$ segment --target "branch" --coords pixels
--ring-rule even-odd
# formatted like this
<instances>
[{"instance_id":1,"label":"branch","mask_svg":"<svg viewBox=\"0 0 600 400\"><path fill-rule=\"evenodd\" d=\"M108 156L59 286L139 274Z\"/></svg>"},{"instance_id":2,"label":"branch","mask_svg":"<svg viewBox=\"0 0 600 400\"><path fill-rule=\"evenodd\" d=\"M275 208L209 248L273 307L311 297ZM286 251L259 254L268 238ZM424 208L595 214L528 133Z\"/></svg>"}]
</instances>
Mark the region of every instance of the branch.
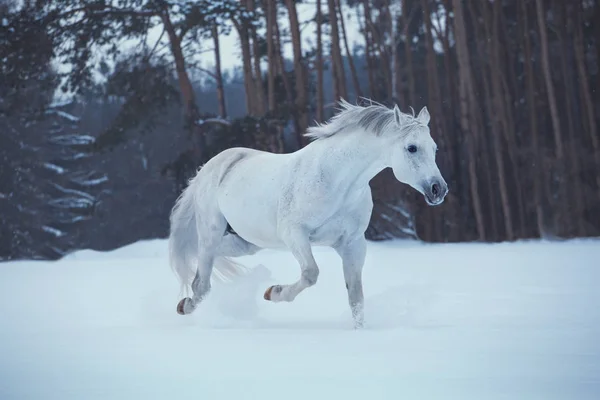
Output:
<instances>
[{"instance_id":1,"label":"branch","mask_svg":"<svg viewBox=\"0 0 600 400\"><path fill-rule=\"evenodd\" d=\"M190 26L184 26L181 30L178 36L179 41L181 42L186 34L188 33L191 28Z\"/></svg>"},{"instance_id":2,"label":"branch","mask_svg":"<svg viewBox=\"0 0 600 400\"><path fill-rule=\"evenodd\" d=\"M148 17L157 16L160 14L156 11L145 11L126 9L120 9L112 6L106 5L97 4L93 4L82 7L73 9L57 15L56 14L55 18L65 18L77 13L82 12L96 16L100 15L125 15L143 17Z\"/></svg>"},{"instance_id":3,"label":"branch","mask_svg":"<svg viewBox=\"0 0 600 400\"><path fill-rule=\"evenodd\" d=\"M234 26L239 34L243 33L242 32L242 27L240 23L234 18L236 17L231 17L231 21L233 22Z\"/></svg>"},{"instance_id":4,"label":"branch","mask_svg":"<svg viewBox=\"0 0 600 400\"><path fill-rule=\"evenodd\" d=\"M193 65L192 67L195 69L199 70L201 72L205 73L214 79L218 78L217 77L217 75L213 72L211 71L198 66Z\"/></svg>"},{"instance_id":5,"label":"branch","mask_svg":"<svg viewBox=\"0 0 600 400\"><path fill-rule=\"evenodd\" d=\"M149 54L148 52L147 59L149 60L156 50L165 32L165 28L163 24L163 29L158 39L150 52Z\"/></svg>"}]
</instances>

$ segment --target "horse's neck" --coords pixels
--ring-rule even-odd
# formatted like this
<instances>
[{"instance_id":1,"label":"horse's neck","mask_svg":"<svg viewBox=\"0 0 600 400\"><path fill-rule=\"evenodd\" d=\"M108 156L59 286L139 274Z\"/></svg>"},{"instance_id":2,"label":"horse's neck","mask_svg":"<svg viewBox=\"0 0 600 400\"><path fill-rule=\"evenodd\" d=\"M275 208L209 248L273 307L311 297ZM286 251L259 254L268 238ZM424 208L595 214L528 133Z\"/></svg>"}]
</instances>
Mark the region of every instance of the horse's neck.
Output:
<instances>
[{"instance_id":1,"label":"horse's neck","mask_svg":"<svg viewBox=\"0 0 600 400\"><path fill-rule=\"evenodd\" d=\"M383 154L385 150L379 138L365 136L355 132L350 133L341 133L335 136L313 143L318 150L320 160L319 164L334 171L344 181L349 185L359 187L364 186L368 186L370 180L381 171L388 166L386 156Z\"/></svg>"}]
</instances>

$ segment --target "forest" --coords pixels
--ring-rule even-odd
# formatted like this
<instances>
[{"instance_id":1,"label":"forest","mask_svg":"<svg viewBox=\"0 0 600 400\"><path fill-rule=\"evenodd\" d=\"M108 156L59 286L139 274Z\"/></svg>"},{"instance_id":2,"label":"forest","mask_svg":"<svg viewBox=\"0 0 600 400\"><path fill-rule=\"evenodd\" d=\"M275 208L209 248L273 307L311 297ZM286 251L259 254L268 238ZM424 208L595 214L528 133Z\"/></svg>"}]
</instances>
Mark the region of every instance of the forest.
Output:
<instances>
[{"instance_id":1,"label":"forest","mask_svg":"<svg viewBox=\"0 0 600 400\"><path fill-rule=\"evenodd\" d=\"M367 236L371 240L410 239L428 242L496 242L534 239L559 240L600 235L600 78L599 74L600 0L267 0L1 0L0 9L0 259L56 259L78 248L106 250L143 239L167 237L170 208L190 177L210 158L228 147L243 146L277 152L291 152L309 144L303 135L307 127L332 117L340 99L359 104L373 101L409 112L429 107L431 135L439 146L437 161L450 189L444 205L429 208L413 190L398 182L387 169L371 181L375 205Z\"/></svg>"}]
</instances>

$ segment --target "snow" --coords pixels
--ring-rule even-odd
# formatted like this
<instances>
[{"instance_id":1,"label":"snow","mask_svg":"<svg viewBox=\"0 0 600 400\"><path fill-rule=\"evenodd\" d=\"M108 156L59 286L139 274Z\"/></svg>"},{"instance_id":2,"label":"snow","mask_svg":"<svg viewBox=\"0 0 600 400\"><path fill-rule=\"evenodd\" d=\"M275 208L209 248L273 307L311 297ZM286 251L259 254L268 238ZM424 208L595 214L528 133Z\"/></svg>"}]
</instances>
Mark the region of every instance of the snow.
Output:
<instances>
[{"instance_id":1,"label":"snow","mask_svg":"<svg viewBox=\"0 0 600 400\"><path fill-rule=\"evenodd\" d=\"M65 169L64 168L52 163L44 163L43 165L44 167L53 171L59 174L63 174L65 171Z\"/></svg>"},{"instance_id":2,"label":"snow","mask_svg":"<svg viewBox=\"0 0 600 400\"><path fill-rule=\"evenodd\" d=\"M87 135L63 135L59 136L55 136L50 139L54 143L67 146L74 145L86 145L91 144L95 142L95 138L91 136Z\"/></svg>"},{"instance_id":3,"label":"snow","mask_svg":"<svg viewBox=\"0 0 600 400\"><path fill-rule=\"evenodd\" d=\"M60 108L65 106L70 105L74 102L73 101L72 99L58 99L54 101L49 105L49 108L53 109L56 108Z\"/></svg>"},{"instance_id":4,"label":"snow","mask_svg":"<svg viewBox=\"0 0 600 400\"><path fill-rule=\"evenodd\" d=\"M92 179L73 179L73 181L83 186L95 186L108 181L108 176L104 175L104 176L98 178Z\"/></svg>"},{"instance_id":5,"label":"snow","mask_svg":"<svg viewBox=\"0 0 600 400\"><path fill-rule=\"evenodd\" d=\"M52 206L60 208L88 208L94 206L94 201L86 198L77 198L69 197L67 198L63 198L53 199L47 202Z\"/></svg>"},{"instance_id":6,"label":"snow","mask_svg":"<svg viewBox=\"0 0 600 400\"><path fill-rule=\"evenodd\" d=\"M249 275L229 284L214 284L212 294L193 315L182 317L175 313L180 288L167 263L167 246L164 240L150 240L105 253L84 250L69 255L57 262L17 261L0 265L0 399L265 399L477 399L598 399L600 388L600 241L526 242L507 244L463 244L429 245L412 242L370 243L364 275L367 326L362 330L353 330L339 260L331 249L315 248L315 257L322 268L318 283L290 303L269 304L261 296L270 284L293 282L300 272L288 252L266 251L239 259L253 268Z\"/></svg>"},{"instance_id":7,"label":"snow","mask_svg":"<svg viewBox=\"0 0 600 400\"><path fill-rule=\"evenodd\" d=\"M47 111L47 114L54 113L72 122L79 122L80 120L80 118L68 113L61 110L57 110L51 109Z\"/></svg>"},{"instance_id":8,"label":"snow","mask_svg":"<svg viewBox=\"0 0 600 400\"><path fill-rule=\"evenodd\" d=\"M42 230L55 236L56 237L60 237L65 235L66 233L58 229L48 226L42 226Z\"/></svg>"}]
</instances>

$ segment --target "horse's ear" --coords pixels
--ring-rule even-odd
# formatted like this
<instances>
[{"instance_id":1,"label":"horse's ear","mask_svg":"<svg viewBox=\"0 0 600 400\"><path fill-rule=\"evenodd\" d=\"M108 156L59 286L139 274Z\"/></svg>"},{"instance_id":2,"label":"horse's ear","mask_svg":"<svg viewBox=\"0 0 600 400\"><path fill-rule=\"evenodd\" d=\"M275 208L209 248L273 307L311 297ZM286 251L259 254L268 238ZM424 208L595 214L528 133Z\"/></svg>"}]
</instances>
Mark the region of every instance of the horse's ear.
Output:
<instances>
[{"instance_id":1,"label":"horse's ear","mask_svg":"<svg viewBox=\"0 0 600 400\"><path fill-rule=\"evenodd\" d=\"M394 119L398 126L402 126L403 116L400 110L397 105L395 105L394 110Z\"/></svg>"},{"instance_id":2,"label":"horse's ear","mask_svg":"<svg viewBox=\"0 0 600 400\"><path fill-rule=\"evenodd\" d=\"M418 120L422 123L426 125L429 123L430 119L430 115L428 110L426 106L422 108L417 117Z\"/></svg>"}]
</instances>

